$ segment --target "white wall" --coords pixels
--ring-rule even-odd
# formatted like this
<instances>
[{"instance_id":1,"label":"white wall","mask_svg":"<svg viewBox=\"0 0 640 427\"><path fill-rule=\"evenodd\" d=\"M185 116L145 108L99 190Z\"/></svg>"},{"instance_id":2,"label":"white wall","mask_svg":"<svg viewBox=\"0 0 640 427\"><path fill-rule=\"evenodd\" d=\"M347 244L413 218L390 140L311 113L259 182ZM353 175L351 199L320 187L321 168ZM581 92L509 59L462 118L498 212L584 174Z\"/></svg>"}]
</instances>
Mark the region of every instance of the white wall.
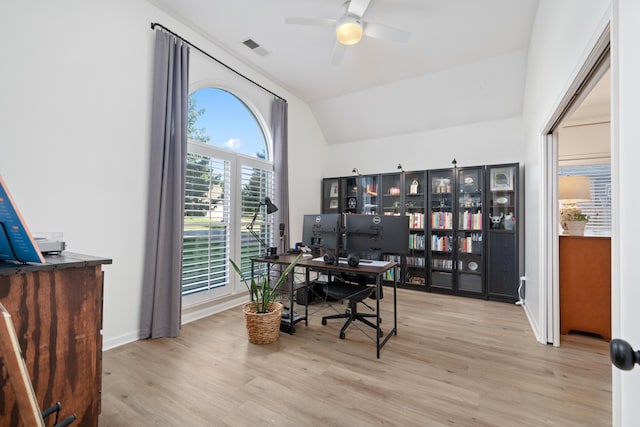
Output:
<instances>
[{"instance_id":1,"label":"white wall","mask_svg":"<svg viewBox=\"0 0 640 427\"><path fill-rule=\"evenodd\" d=\"M515 51L510 53L489 58L409 79L398 81L357 92L347 93L342 96L314 103L313 109L324 131L328 141L342 143L390 136L387 129L404 129L408 133L461 126L471 123L479 123L521 116L526 60L526 51ZM352 126L355 119L362 126ZM344 114L345 109L352 113ZM368 106L363 110L362 105Z\"/></svg>"},{"instance_id":2,"label":"white wall","mask_svg":"<svg viewBox=\"0 0 640 427\"><path fill-rule=\"evenodd\" d=\"M603 30L608 19L610 0L540 0L531 40L527 68L527 77L524 97L523 122L526 137L525 160L525 209L527 217L525 228L526 239L525 243L526 301L525 308L538 339L545 340L543 316L546 302L541 300L541 288L548 283L543 283L540 272L542 262L540 241L543 232L540 221L541 209L541 199L547 195L541 194L541 133L594 45Z\"/></svg>"},{"instance_id":3,"label":"white wall","mask_svg":"<svg viewBox=\"0 0 640 427\"><path fill-rule=\"evenodd\" d=\"M0 83L0 128L2 132L0 170L32 231L62 231L70 251L113 258L113 265L105 266L104 315L104 347L109 348L138 338L145 225L153 46L154 35L150 22L160 22L207 51L285 98L289 101L289 118L291 197L296 203L291 206L292 231L300 229L302 213L310 206L319 209L320 189L319 179L325 166L326 148L324 139L307 105L238 62L143 0L68 0L64 2L5 0L0 3L0 27L5 35L0 42L4 58Z\"/></svg>"},{"instance_id":4,"label":"white wall","mask_svg":"<svg viewBox=\"0 0 640 427\"><path fill-rule=\"evenodd\" d=\"M587 124L560 128L558 134L558 154L559 160L564 160L585 159L580 164L589 163L588 159L596 159L609 158L611 154L611 127L610 122Z\"/></svg>"},{"instance_id":5,"label":"white wall","mask_svg":"<svg viewBox=\"0 0 640 427\"><path fill-rule=\"evenodd\" d=\"M405 171L444 168L452 167L451 161L456 158L458 167L518 162L523 160L523 145L522 122L518 117L502 120L478 123L424 132L373 139L329 146L329 159L324 177L353 175L352 171L355 166L361 174L369 174L397 172L396 166L401 163Z\"/></svg>"}]
</instances>

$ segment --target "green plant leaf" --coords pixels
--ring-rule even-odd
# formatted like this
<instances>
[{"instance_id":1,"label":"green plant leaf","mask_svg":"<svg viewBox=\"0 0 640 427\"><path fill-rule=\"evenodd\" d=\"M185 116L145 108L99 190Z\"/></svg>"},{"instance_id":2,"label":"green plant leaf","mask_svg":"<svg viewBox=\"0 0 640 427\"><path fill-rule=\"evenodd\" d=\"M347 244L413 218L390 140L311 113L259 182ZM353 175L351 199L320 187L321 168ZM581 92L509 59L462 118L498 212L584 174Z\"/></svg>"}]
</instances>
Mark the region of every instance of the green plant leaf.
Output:
<instances>
[{"instance_id":1,"label":"green plant leaf","mask_svg":"<svg viewBox=\"0 0 640 427\"><path fill-rule=\"evenodd\" d=\"M303 254L300 254L285 268L278 279L273 286L270 286L269 279L271 270L261 278L259 285L253 276L250 281L245 278L241 270L233 260L230 260L232 267L239 276L249 291L251 298L255 305L256 312L261 313L267 313L269 305L276 300L279 295L279 289L301 258ZM272 264L271 268L276 265Z\"/></svg>"}]
</instances>

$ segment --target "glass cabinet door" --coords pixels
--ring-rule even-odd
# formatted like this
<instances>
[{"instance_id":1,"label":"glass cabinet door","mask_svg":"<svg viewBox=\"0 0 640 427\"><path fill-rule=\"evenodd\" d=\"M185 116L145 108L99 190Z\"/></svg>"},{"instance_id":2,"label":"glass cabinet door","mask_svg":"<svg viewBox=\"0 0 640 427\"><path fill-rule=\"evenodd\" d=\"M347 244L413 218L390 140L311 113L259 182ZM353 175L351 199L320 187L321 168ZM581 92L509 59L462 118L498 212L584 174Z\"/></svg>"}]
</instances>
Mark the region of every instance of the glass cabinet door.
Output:
<instances>
[{"instance_id":1,"label":"glass cabinet door","mask_svg":"<svg viewBox=\"0 0 640 427\"><path fill-rule=\"evenodd\" d=\"M345 177L341 179L341 184L340 188L341 194L341 208L343 213L358 213L359 211L358 191L359 185L358 181L359 177L357 176L353 176L351 177Z\"/></svg>"},{"instance_id":2,"label":"glass cabinet door","mask_svg":"<svg viewBox=\"0 0 640 427\"><path fill-rule=\"evenodd\" d=\"M426 174L423 170L419 172L406 172L404 184L404 212L409 218L409 252L406 258L406 282L411 285L426 286L426 244L425 203Z\"/></svg>"},{"instance_id":3,"label":"glass cabinet door","mask_svg":"<svg viewBox=\"0 0 640 427\"><path fill-rule=\"evenodd\" d=\"M364 214L371 215L380 213L378 191L378 186L379 176L376 175L361 176L361 199L362 203L360 204L359 213Z\"/></svg>"},{"instance_id":4,"label":"glass cabinet door","mask_svg":"<svg viewBox=\"0 0 640 427\"><path fill-rule=\"evenodd\" d=\"M458 187L457 198L457 228L456 233L457 255L457 275L456 282L458 291L477 293L483 293L483 205L483 191L484 183L483 168L463 168L458 170L458 176L457 183Z\"/></svg>"},{"instance_id":5,"label":"glass cabinet door","mask_svg":"<svg viewBox=\"0 0 640 427\"><path fill-rule=\"evenodd\" d=\"M385 215L401 215L402 211L401 179L403 177L398 173L396 174L386 174L381 176L382 196L381 194L382 206L382 213Z\"/></svg>"},{"instance_id":6,"label":"glass cabinet door","mask_svg":"<svg viewBox=\"0 0 640 427\"><path fill-rule=\"evenodd\" d=\"M340 195L339 190L340 178L325 178L323 180L323 184L322 209L322 213L340 213Z\"/></svg>"},{"instance_id":7,"label":"glass cabinet door","mask_svg":"<svg viewBox=\"0 0 640 427\"><path fill-rule=\"evenodd\" d=\"M517 204L515 183L517 175L516 166L510 165L499 167L488 167L489 181L489 195L488 199L489 203L490 225L490 230L502 230L510 232L515 232L516 211Z\"/></svg>"},{"instance_id":8,"label":"glass cabinet door","mask_svg":"<svg viewBox=\"0 0 640 427\"><path fill-rule=\"evenodd\" d=\"M429 229L430 265L430 276L429 287L434 288L453 290L453 230L454 226L453 221L454 207L453 192L455 183L452 169L429 172L429 210L430 220Z\"/></svg>"}]
</instances>

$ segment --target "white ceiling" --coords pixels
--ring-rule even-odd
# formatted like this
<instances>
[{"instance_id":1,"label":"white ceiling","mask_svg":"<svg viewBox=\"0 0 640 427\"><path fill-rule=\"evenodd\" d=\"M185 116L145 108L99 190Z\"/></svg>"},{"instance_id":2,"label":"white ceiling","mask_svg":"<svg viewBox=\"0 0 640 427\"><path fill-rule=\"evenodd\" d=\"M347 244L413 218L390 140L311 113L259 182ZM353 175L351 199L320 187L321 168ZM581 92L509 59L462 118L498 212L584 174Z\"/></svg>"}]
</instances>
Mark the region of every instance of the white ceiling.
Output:
<instances>
[{"instance_id":1,"label":"white ceiling","mask_svg":"<svg viewBox=\"0 0 640 427\"><path fill-rule=\"evenodd\" d=\"M366 37L358 44L348 47L339 65L330 64L336 37L331 27L285 24L285 17L340 18L344 0L147 0L200 33L261 73L269 77L309 104L329 144L414 132L484 120L500 119L520 115L527 49L538 0L372 0L364 15L364 20L412 32L411 38L404 44ZM471 91L469 104L476 104L473 112L460 94L456 95L464 114L452 111L446 115L441 111L447 92ZM260 44L269 53L262 57L241 43L249 38ZM500 103L503 93L516 93ZM424 112L424 120L415 117L417 112ZM499 81L505 81L505 90L501 90ZM485 76L473 81L476 73ZM494 93L497 100L487 102Z\"/></svg>"}]
</instances>

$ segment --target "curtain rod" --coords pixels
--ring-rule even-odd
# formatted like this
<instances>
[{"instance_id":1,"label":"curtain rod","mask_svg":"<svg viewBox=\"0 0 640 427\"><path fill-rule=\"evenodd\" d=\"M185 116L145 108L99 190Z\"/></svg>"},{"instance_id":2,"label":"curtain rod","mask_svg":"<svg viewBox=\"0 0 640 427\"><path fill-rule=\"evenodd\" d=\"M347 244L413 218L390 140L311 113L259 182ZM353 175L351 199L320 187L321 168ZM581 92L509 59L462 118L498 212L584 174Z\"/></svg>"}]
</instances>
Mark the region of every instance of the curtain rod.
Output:
<instances>
[{"instance_id":1,"label":"curtain rod","mask_svg":"<svg viewBox=\"0 0 640 427\"><path fill-rule=\"evenodd\" d=\"M253 80L227 65L211 55L192 43L177 34L161 24L151 22L151 29L154 30L156 26L161 28L165 31L180 39L203 54L216 62L246 80L277 98L287 103L287 100L261 85Z\"/></svg>"}]
</instances>

